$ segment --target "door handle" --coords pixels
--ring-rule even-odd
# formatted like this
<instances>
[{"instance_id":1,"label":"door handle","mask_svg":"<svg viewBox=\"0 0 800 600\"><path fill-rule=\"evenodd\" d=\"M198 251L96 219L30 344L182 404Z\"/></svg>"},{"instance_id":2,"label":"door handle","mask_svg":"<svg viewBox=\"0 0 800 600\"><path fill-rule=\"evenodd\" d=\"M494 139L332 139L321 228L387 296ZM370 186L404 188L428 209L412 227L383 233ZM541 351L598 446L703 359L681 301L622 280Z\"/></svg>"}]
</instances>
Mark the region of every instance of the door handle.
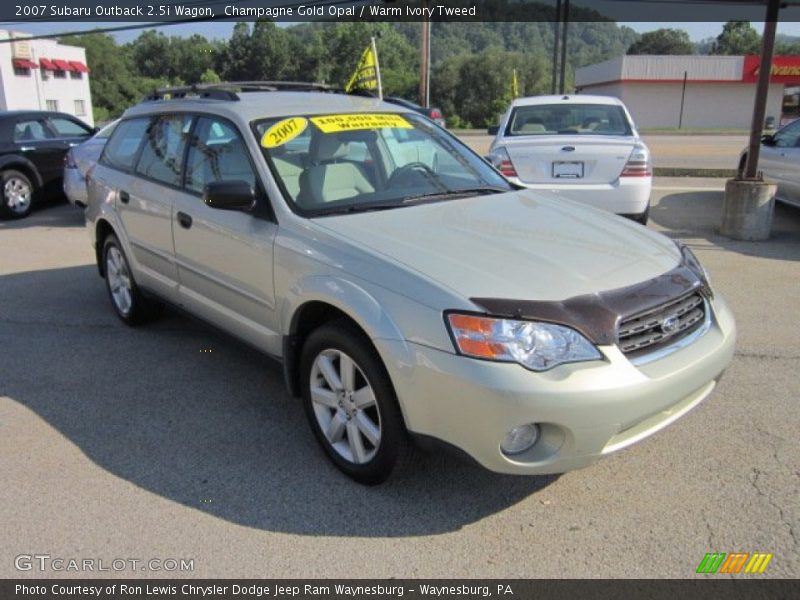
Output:
<instances>
[{"instance_id":1,"label":"door handle","mask_svg":"<svg viewBox=\"0 0 800 600\"><path fill-rule=\"evenodd\" d=\"M25 152L27 152L35 150L35 147L26 146L22 146L21 148L20 146L20 151Z\"/></svg>"},{"instance_id":2,"label":"door handle","mask_svg":"<svg viewBox=\"0 0 800 600\"><path fill-rule=\"evenodd\" d=\"M120 201L124 204L128 204L130 200L130 198L129 193L123 190L122 189L119 193L119 197Z\"/></svg>"},{"instance_id":3,"label":"door handle","mask_svg":"<svg viewBox=\"0 0 800 600\"><path fill-rule=\"evenodd\" d=\"M180 226L186 229L190 229L192 224L192 217L185 213L179 211L177 214L177 218Z\"/></svg>"}]
</instances>

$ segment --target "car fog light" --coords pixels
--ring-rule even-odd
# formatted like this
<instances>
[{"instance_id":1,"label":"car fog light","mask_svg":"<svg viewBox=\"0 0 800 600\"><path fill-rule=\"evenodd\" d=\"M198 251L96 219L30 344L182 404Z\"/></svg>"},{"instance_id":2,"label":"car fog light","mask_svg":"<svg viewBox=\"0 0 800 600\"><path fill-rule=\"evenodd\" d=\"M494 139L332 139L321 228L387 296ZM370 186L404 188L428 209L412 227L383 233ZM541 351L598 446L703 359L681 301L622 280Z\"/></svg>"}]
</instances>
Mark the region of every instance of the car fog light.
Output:
<instances>
[{"instance_id":1,"label":"car fog light","mask_svg":"<svg viewBox=\"0 0 800 600\"><path fill-rule=\"evenodd\" d=\"M536 424L527 424L515 427L506 434L501 444L501 449L504 454L509 455L515 455L524 452L530 448L538 441L539 435L539 426Z\"/></svg>"}]
</instances>

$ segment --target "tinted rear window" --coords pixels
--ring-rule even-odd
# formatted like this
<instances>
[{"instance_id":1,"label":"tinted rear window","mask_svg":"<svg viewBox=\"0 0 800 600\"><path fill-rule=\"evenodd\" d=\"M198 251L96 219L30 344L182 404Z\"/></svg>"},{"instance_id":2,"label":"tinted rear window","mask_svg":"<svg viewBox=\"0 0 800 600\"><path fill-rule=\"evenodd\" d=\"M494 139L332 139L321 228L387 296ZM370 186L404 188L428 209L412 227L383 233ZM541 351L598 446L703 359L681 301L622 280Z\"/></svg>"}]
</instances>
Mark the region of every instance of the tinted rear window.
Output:
<instances>
[{"instance_id":1,"label":"tinted rear window","mask_svg":"<svg viewBox=\"0 0 800 600\"><path fill-rule=\"evenodd\" d=\"M87 137L91 134L91 130L86 126L70 119L59 117L53 117L48 120L59 137Z\"/></svg>"},{"instance_id":2,"label":"tinted rear window","mask_svg":"<svg viewBox=\"0 0 800 600\"><path fill-rule=\"evenodd\" d=\"M126 171L132 170L136 159L139 148L146 132L149 120L145 117L123 121L118 124L105 147L101 160L103 164Z\"/></svg>"},{"instance_id":3,"label":"tinted rear window","mask_svg":"<svg viewBox=\"0 0 800 600\"><path fill-rule=\"evenodd\" d=\"M505 136L536 135L632 135L632 130L625 113L619 105L585 104L552 104L548 105L520 106L514 109L505 132Z\"/></svg>"}]
</instances>

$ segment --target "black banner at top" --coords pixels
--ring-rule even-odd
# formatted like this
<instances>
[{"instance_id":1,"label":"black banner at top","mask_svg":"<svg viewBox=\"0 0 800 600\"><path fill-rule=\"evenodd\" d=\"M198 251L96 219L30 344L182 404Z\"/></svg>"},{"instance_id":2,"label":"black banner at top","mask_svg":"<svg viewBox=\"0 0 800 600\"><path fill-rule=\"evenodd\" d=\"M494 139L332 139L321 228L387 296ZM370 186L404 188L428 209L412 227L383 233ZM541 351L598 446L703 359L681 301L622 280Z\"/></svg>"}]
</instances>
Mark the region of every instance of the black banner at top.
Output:
<instances>
[{"instance_id":1,"label":"black banner at top","mask_svg":"<svg viewBox=\"0 0 800 600\"><path fill-rule=\"evenodd\" d=\"M526 21L556 21L556 0L306 0L148 0L13 0L0 3L0 19L9 27L18 22L127 22L146 23L167 22L182 23L220 20L247 21L266 19L283 22L336 21L372 21L393 22L430 20L455 22ZM767 0L561 0L562 6L569 5L569 20L585 22L599 21L646 22L715 22L732 20L764 21ZM782 10L779 18L784 21L800 21L800 0L781 0Z\"/></svg>"}]
</instances>

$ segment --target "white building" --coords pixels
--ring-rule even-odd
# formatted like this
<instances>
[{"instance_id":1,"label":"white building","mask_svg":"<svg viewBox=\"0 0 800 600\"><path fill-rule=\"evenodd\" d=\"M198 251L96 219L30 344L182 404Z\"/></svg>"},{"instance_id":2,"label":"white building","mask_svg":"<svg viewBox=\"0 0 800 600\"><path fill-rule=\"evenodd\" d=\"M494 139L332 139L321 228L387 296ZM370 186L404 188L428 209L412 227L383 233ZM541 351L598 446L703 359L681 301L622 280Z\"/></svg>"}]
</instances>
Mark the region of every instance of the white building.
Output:
<instances>
[{"instance_id":1,"label":"white building","mask_svg":"<svg viewBox=\"0 0 800 600\"><path fill-rule=\"evenodd\" d=\"M90 70L86 63L85 50L79 47L63 45L52 39L27 39L30 34L0 30L0 40L14 40L10 42L0 43L0 110L55 110L74 115L90 125L94 124L89 82Z\"/></svg>"},{"instance_id":2,"label":"white building","mask_svg":"<svg viewBox=\"0 0 800 600\"><path fill-rule=\"evenodd\" d=\"M619 57L597 64L576 69L575 88L580 93L617 96L626 104L638 127L663 128L691 127L700 128L749 128L751 124L760 59L756 56L661 56L638 55ZM766 115L774 117L777 124L782 115L782 106L786 87L800 85L800 56L775 56L773 64L767 104Z\"/></svg>"}]
</instances>

